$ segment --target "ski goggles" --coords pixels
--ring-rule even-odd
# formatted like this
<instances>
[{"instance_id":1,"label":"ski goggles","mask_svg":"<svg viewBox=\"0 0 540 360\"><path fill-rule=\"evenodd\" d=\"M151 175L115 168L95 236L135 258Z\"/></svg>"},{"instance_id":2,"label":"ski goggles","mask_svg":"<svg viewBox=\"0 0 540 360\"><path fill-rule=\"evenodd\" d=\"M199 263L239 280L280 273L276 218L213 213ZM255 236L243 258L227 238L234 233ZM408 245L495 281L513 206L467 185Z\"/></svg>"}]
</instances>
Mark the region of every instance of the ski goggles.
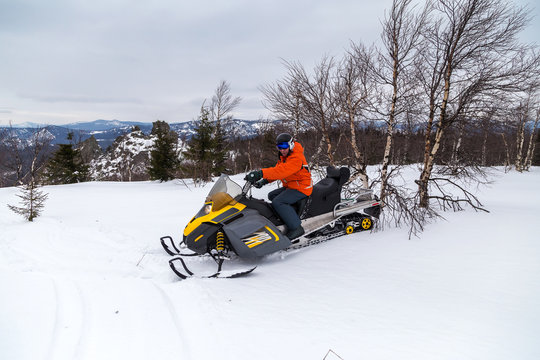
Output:
<instances>
[{"instance_id":1,"label":"ski goggles","mask_svg":"<svg viewBox=\"0 0 540 360\"><path fill-rule=\"evenodd\" d=\"M289 142L281 142L276 145L278 149L288 149L290 146Z\"/></svg>"}]
</instances>

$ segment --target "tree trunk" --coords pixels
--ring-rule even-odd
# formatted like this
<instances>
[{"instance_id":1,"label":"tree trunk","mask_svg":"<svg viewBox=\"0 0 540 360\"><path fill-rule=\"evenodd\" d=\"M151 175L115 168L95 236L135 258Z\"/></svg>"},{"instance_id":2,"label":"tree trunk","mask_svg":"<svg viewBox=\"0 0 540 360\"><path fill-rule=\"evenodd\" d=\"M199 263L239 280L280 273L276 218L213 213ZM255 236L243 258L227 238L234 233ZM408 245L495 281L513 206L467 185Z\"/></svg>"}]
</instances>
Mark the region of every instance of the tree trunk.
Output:
<instances>
[{"instance_id":1,"label":"tree trunk","mask_svg":"<svg viewBox=\"0 0 540 360\"><path fill-rule=\"evenodd\" d=\"M524 121L525 117L520 114L520 118L517 130L516 151L515 166L516 170L520 172L524 171L523 170L523 157L522 155L524 142L524 138L525 126Z\"/></svg>"},{"instance_id":2,"label":"tree trunk","mask_svg":"<svg viewBox=\"0 0 540 360\"><path fill-rule=\"evenodd\" d=\"M249 169L253 169L253 165L251 155L251 141L248 141L248 149L247 153L248 159Z\"/></svg>"},{"instance_id":3,"label":"tree trunk","mask_svg":"<svg viewBox=\"0 0 540 360\"><path fill-rule=\"evenodd\" d=\"M536 133L536 129L538 125L540 116L540 110L537 110L534 124L532 128L527 149L526 156L524 163L524 170L529 171L532 164L532 160L535 148L535 141L534 141Z\"/></svg>"},{"instance_id":4,"label":"tree trunk","mask_svg":"<svg viewBox=\"0 0 540 360\"><path fill-rule=\"evenodd\" d=\"M510 166L511 164L510 154L509 147L507 142L506 137L504 133L501 133L501 134L505 148L505 162L504 164L505 168Z\"/></svg>"},{"instance_id":5,"label":"tree trunk","mask_svg":"<svg viewBox=\"0 0 540 360\"><path fill-rule=\"evenodd\" d=\"M434 159L439 149L444 132L443 128L438 128L434 139L433 146L422 171L418 185L419 185L419 193L420 197L419 206L425 208L429 207L429 200L428 183L433 169L434 163Z\"/></svg>"},{"instance_id":6,"label":"tree trunk","mask_svg":"<svg viewBox=\"0 0 540 360\"><path fill-rule=\"evenodd\" d=\"M366 169L364 154L359 150L356 139L356 130L355 126L354 117L352 114L349 114L350 136L350 143L355 157L354 162L355 162L355 166L358 170L358 174L357 176L361 178L363 188L368 188L369 184L368 183L368 178L367 174Z\"/></svg>"},{"instance_id":7,"label":"tree trunk","mask_svg":"<svg viewBox=\"0 0 540 360\"><path fill-rule=\"evenodd\" d=\"M484 133L482 145L481 154L481 165L485 167L486 165L487 167L487 145L488 131L486 130L485 129Z\"/></svg>"},{"instance_id":8,"label":"tree trunk","mask_svg":"<svg viewBox=\"0 0 540 360\"><path fill-rule=\"evenodd\" d=\"M447 118L446 112L448 104L451 84L450 80L452 76L453 69L451 65L452 64L453 54L457 41L455 42L446 61L446 66L444 78L444 93L440 109L439 121L434 143L424 163L424 167L420 178L419 191L420 195L419 206L425 208L429 207L429 203L428 182L431 176L434 163L434 159L440 146L446 124ZM434 107L430 109L430 114L434 114ZM427 122L431 125L433 124L433 119ZM426 151L428 148L429 143L426 143Z\"/></svg>"},{"instance_id":9,"label":"tree trunk","mask_svg":"<svg viewBox=\"0 0 540 360\"><path fill-rule=\"evenodd\" d=\"M334 166L335 166L335 164L332 151L332 145L330 139L329 133L327 128L325 119L323 118L321 122L321 124L323 139L326 145L326 151L329 162L329 165Z\"/></svg>"},{"instance_id":10,"label":"tree trunk","mask_svg":"<svg viewBox=\"0 0 540 360\"><path fill-rule=\"evenodd\" d=\"M433 130L433 126L435 114L435 102L434 97L435 95L431 92L430 107L428 119L426 126L426 130L424 144L424 152L423 169L419 180L416 181L419 187L420 203L426 205L419 205L422 207L427 207L427 202L428 192L427 181L429 180L430 174L427 174L427 169L430 162L431 146L431 135Z\"/></svg>"},{"instance_id":11,"label":"tree trunk","mask_svg":"<svg viewBox=\"0 0 540 360\"><path fill-rule=\"evenodd\" d=\"M458 132L458 137L453 148L452 155L452 159L451 163L456 165L459 161L459 152L461 147L464 129L465 127L465 123L461 122L458 127L459 131Z\"/></svg>"},{"instance_id":12,"label":"tree trunk","mask_svg":"<svg viewBox=\"0 0 540 360\"><path fill-rule=\"evenodd\" d=\"M390 152L392 148L393 136L394 128L393 121L388 124L385 149L384 151L383 162L381 172L381 186L380 199L384 207L384 203L386 195L386 191L388 184L388 168L390 160Z\"/></svg>"}]
</instances>

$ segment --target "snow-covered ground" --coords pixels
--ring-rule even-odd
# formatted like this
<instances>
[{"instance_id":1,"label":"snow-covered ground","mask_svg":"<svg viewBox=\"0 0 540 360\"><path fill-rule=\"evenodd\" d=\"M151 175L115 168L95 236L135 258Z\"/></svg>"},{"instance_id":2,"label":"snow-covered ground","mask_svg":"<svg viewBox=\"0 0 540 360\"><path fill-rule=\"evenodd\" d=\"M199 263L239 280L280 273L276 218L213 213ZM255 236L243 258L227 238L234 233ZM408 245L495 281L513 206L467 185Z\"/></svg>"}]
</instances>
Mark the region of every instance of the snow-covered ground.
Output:
<instances>
[{"instance_id":1,"label":"snow-covered ground","mask_svg":"<svg viewBox=\"0 0 540 360\"><path fill-rule=\"evenodd\" d=\"M170 234L179 239L184 226L200 207L208 188L186 187L183 182L91 183L45 187L49 195L43 215L30 224L8 210L6 203L17 204L17 188L0 188L0 359L161 359L340 359L480 359L540 359L540 240L538 225L540 218L540 167L528 173L495 173L491 187L480 189L480 197L491 213L468 211L444 214L446 219L429 225L423 234L408 241L407 229L388 229L381 232L353 234L302 250L265 257L251 276L235 279L190 279L180 282L168 267L167 258L159 243L159 236ZM261 198L272 187L258 189Z\"/></svg>"}]
</instances>

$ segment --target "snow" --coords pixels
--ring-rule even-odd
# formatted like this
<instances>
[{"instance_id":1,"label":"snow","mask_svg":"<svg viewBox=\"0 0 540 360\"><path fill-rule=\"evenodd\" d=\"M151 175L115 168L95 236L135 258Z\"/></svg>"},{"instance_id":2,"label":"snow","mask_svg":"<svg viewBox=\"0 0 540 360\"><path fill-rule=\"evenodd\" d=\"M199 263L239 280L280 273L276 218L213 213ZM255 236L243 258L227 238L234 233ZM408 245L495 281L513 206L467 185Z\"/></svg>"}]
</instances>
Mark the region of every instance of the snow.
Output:
<instances>
[{"instance_id":1,"label":"snow","mask_svg":"<svg viewBox=\"0 0 540 360\"><path fill-rule=\"evenodd\" d=\"M421 235L408 240L407 229L390 228L383 231L356 233L305 249L272 255L260 260L254 273L244 278L178 280L168 267L168 257L159 245L159 237L167 234L179 239L184 226L199 209L211 184L203 188L179 181L126 183L98 182L44 187L49 196L43 214L31 224L8 210L6 204L17 204L17 188L0 188L0 358L5 359L295 359L462 359L540 359L540 246L537 223L540 215L540 167L526 174L494 172L492 185L477 190L489 213L467 211L445 213L445 218L429 225ZM271 185L256 191L259 198L272 189Z\"/></svg>"}]
</instances>

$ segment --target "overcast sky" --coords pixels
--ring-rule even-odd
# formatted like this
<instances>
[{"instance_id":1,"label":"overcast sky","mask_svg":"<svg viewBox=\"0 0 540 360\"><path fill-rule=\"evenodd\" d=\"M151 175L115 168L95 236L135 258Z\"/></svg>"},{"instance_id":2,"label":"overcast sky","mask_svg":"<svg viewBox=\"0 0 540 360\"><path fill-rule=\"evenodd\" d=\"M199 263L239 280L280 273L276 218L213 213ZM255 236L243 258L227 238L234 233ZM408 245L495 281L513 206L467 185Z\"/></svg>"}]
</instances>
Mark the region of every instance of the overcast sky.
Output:
<instances>
[{"instance_id":1,"label":"overcast sky","mask_svg":"<svg viewBox=\"0 0 540 360\"><path fill-rule=\"evenodd\" d=\"M326 54L341 57L351 41L369 44L379 39L380 21L391 4L392 0L157 0L0 0L0 125L28 122L52 124L91 121L98 119L150 122L160 119L172 123L197 119L202 101L211 98L220 81L225 80L231 85L231 94L243 99L234 114L236 118L255 120L269 115L262 105L262 95L258 89L262 85L274 82L286 75L282 60L298 61L309 69ZM529 41L536 41L540 31L539 0L518 0L519 4L528 4L535 9L535 18L525 37Z\"/></svg>"}]
</instances>

